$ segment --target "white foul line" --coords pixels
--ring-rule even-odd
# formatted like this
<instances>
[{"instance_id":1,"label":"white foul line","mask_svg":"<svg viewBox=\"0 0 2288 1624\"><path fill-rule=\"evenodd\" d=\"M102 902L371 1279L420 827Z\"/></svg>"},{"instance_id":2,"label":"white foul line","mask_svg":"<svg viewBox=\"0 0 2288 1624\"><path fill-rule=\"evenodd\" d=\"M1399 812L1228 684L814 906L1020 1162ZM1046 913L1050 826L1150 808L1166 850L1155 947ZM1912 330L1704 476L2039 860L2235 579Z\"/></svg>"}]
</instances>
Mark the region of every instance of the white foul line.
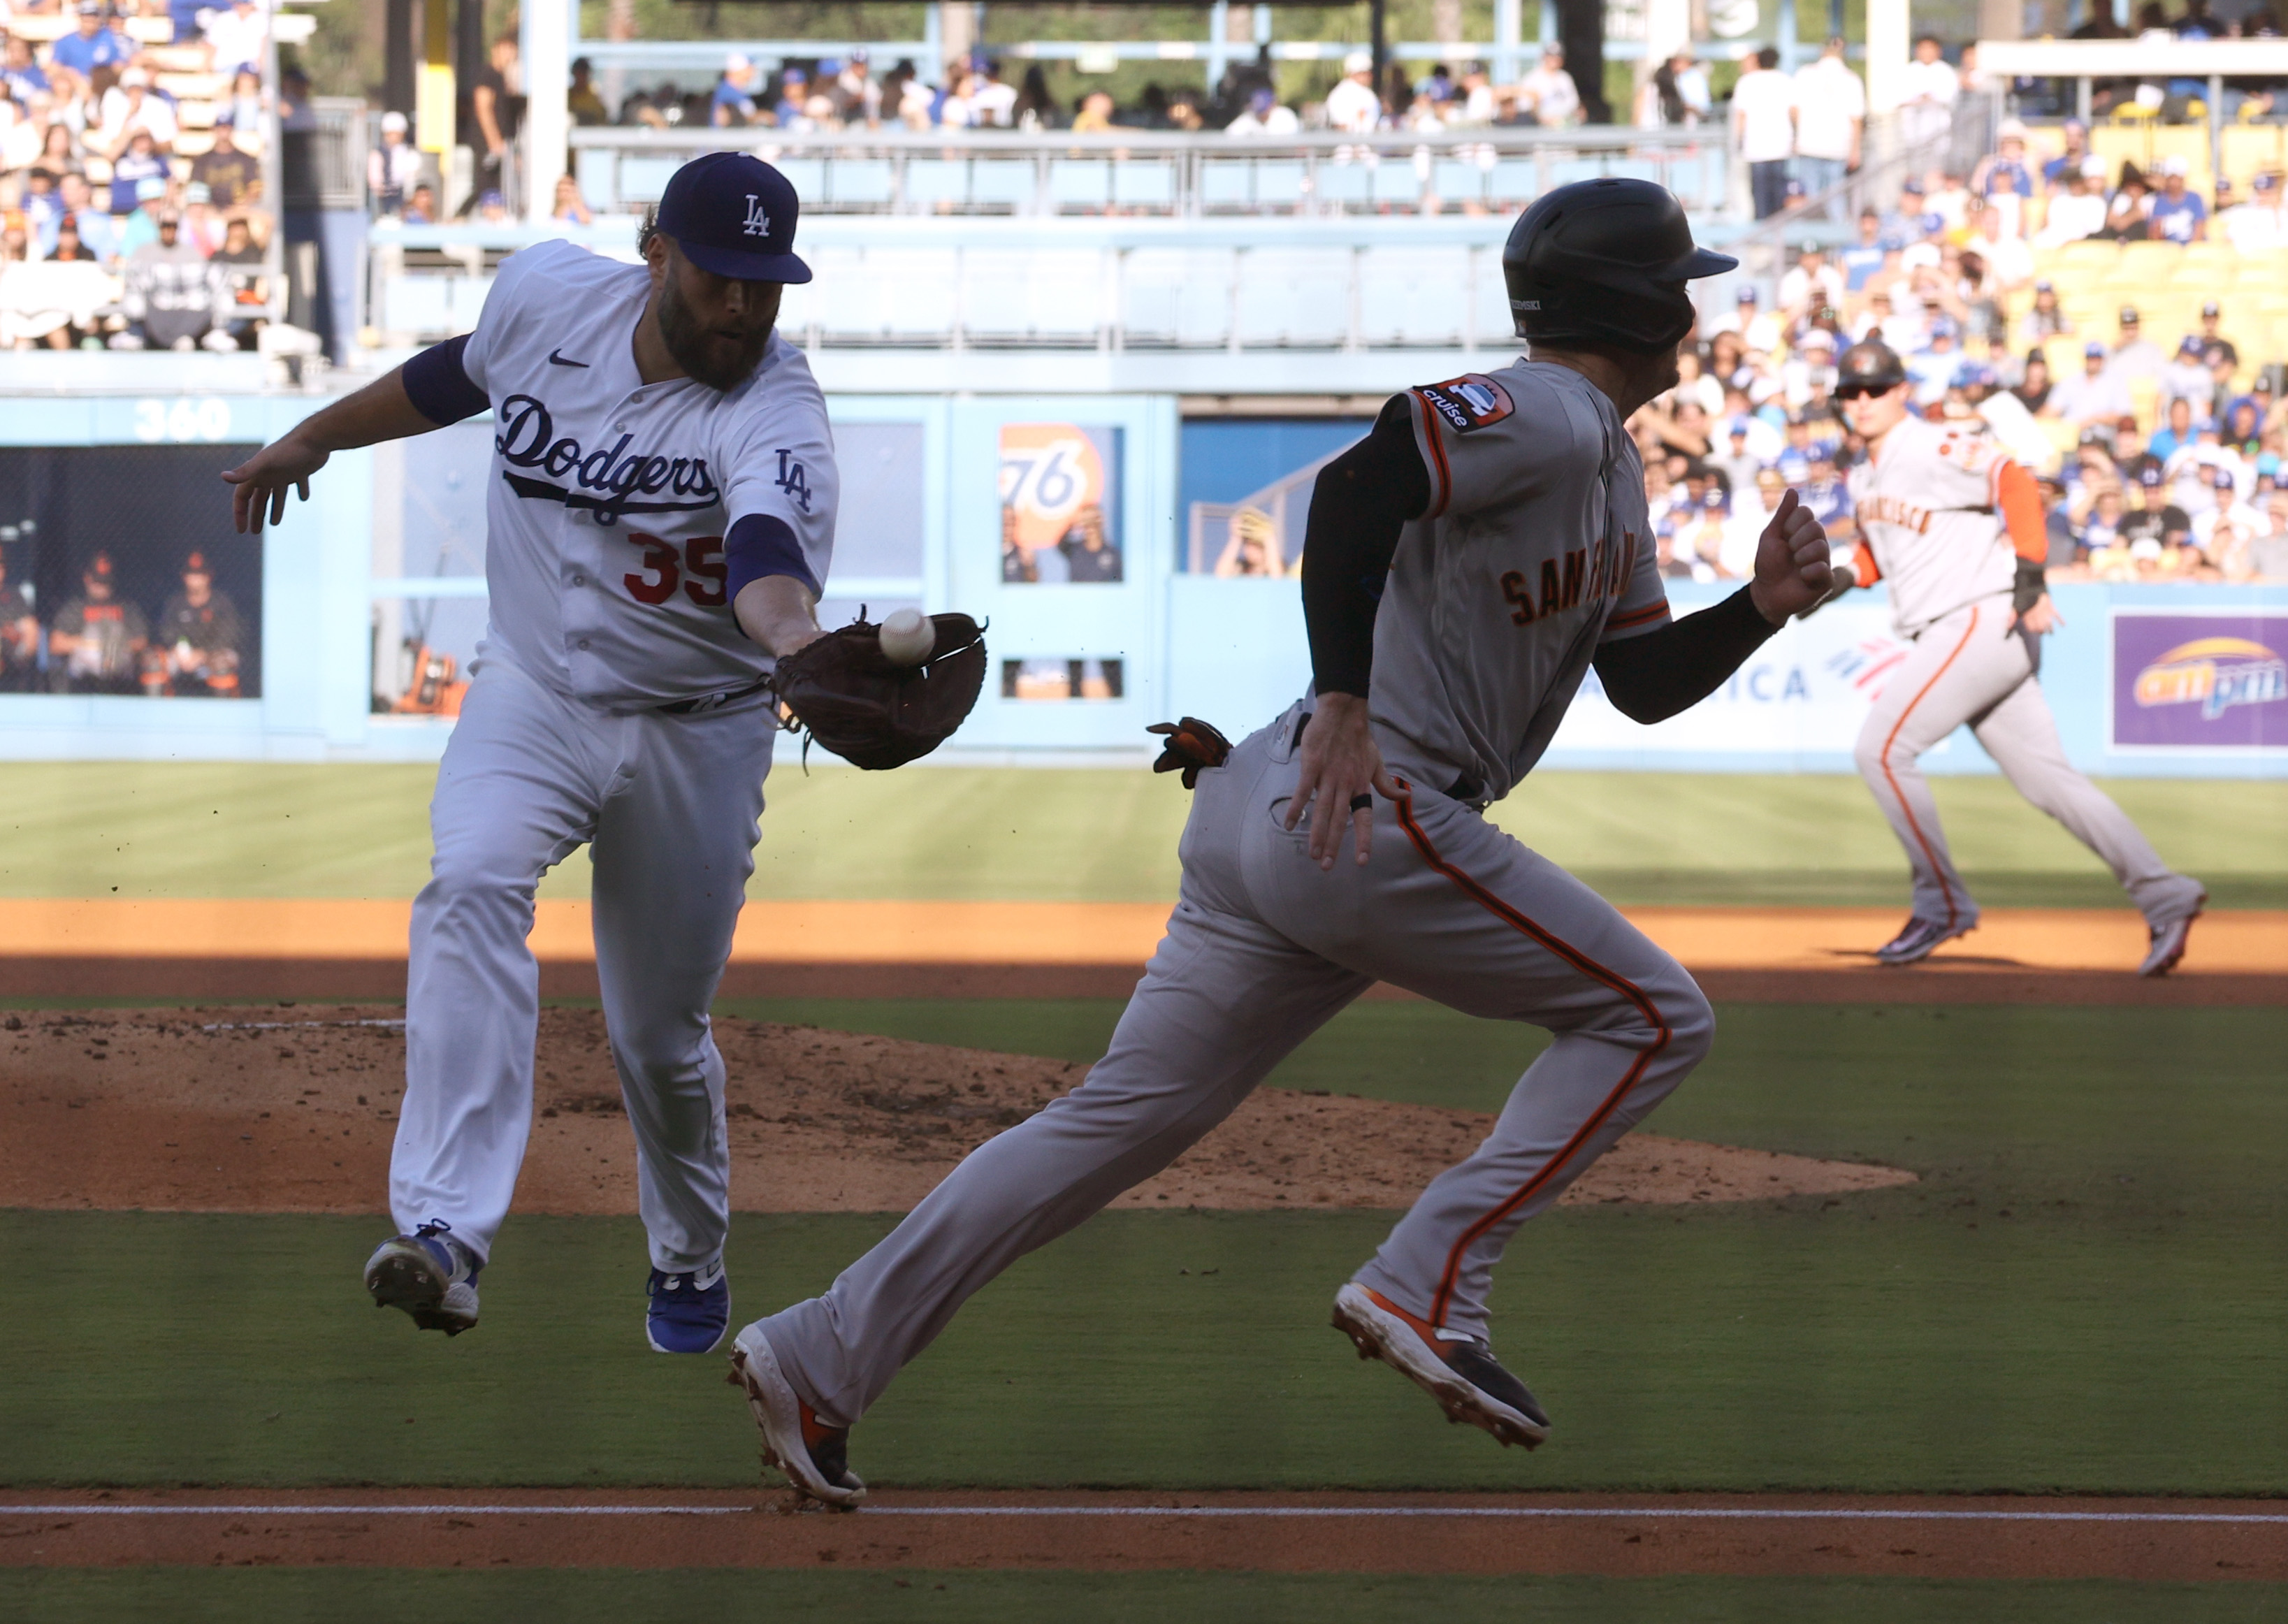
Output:
<instances>
[{"instance_id":1,"label":"white foul line","mask_svg":"<svg viewBox=\"0 0 2288 1624\"><path fill-rule=\"evenodd\" d=\"M213 1023L203 1024L200 1029L206 1032L241 1030L263 1031L325 1027L362 1027L402 1028L408 1024L403 1018L341 1020L310 1020L279 1022Z\"/></svg>"},{"instance_id":2,"label":"white foul line","mask_svg":"<svg viewBox=\"0 0 2288 1624\"><path fill-rule=\"evenodd\" d=\"M867 1517L1310 1518L1409 1517L1524 1519L1710 1519L1758 1521L1933 1521L2133 1525L2288 1525L2288 1513L2257 1513L1834 1508L1222 1506L1219 1507L960 1505L863 1507ZM751 1513L759 1508L720 1505L309 1504L144 1505L57 1503L0 1505L0 1516L223 1516L263 1517L330 1516L721 1516Z\"/></svg>"}]
</instances>

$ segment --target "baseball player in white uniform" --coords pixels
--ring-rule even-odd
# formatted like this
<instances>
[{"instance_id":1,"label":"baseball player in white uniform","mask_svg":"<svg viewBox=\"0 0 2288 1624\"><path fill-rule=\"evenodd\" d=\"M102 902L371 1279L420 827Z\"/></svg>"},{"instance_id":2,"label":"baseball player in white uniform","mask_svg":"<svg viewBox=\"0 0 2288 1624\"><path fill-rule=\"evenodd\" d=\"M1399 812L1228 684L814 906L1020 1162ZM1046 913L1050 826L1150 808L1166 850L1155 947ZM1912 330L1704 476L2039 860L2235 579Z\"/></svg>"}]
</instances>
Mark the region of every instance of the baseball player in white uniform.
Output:
<instances>
[{"instance_id":1,"label":"baseball player in white uniform","mask_svg":"<svg viewBox=\"0 0 2288 1624\"><path fill-rule=\"evenodd\" d=\"M1868 453L1847 478L1860 537L1852 563L1836 568L1836 591L1885 580L1895 628L1913 651L1889 677L1856 742L1855 763L1905 850L1914 875L1911 919L1876 955L1885 964L1910 965L1976 927L1979 912L1952 861L1919 757L1966 723L2025 799L2057 820L2106 862L2146 917L2151 941L2140 973L2164 976L2182 958L2190 926L2207 899L2200 882L2169 870L2127 815L2069 762L2038 679L2039 638L2060 622L2044 585L2047 541L2041 496L2032 475L1991 440L1914 415L1903 362L1887 345L1873 340L1853 346L1839 360L1835 394Z\"/></svg>"},{"instance_id":2,"label":"baseball player in white uniform","mask_svg":"<svg viewBox=\"0 0 2288 1624\"><path fill-rule=\"evenodd\" d=\"M530 1126L538 970L527 943L538 879L584 842L591 845L595 949L610 1042L638 1151L640 1203L652 1254L646 1334L661 1351L710 1351L727 1332L730 1295L722 1264L729 1207L723 1067L708 1017L744 894L777 722L764 681L775 663L820 636L813 610L830 563L838 484L825 405L802 354L774 331L783 285L811 277L793 249L798 207L790 184L753 156L719 153L687 162L671 180L632 266L560 242L521 250L503 265L474 332L437 346L299 426L232 473L240 528L258 527L338 450L414 435L491 408L497 424L487 549L489 626L433 800L433 876L414 904L407 1012L408 1084L392 1161L389 1203L401 1232L374 1254L364 1277L376 1302L452 1335L476 1323L476 1279L507 1212Z\"/></svg>"},{"instance_id":3,"label":"baseball player in white uniform","mask_svg":"<svg viewBox=\"0 0 2288 1624\"><path fill-rule=\"evenodd\" d=\"M1315 669L1313 692L1234 749L1207 753L1181 848L1181 899L1103 1058L1076 1090L974 1151L895 1231L816 1297L745 1327L731 1358L771 1457L803 1493L846 1507L865 1493L847 1462L847 1430L976 1288L1172 1161L1227 1116L1288 1052L1379 978L1480 1016L1532 1022L1555 1033L1474 1154L1435 1180L1336 1299L1336 1326L1432 1393L1449 1414L1530 1447L1548 1434L1548 1418L1487 1342L1490 1273L1509 1238L1666 1095L1709 1050L1712 1015L1688 973L1593 892L1482 816L1533 767L1593 661L1616 705L1645 721L1680 711L1720 685L1784 621L1818 600L1830 585L1825 535L1791 494L1761 538L1752 585L1719 606L1671 623L1626 416L1676 380L1675 350L1694 320L1686 283L1735 264L1696 248L1678 202L1650 182L1605 178L1556 189L1520 219L1505 256L1513 304L1531 358L1394 398L1368 437L1321 472L1310 510L1302 587Z\"/></svg>"}]
</instances>

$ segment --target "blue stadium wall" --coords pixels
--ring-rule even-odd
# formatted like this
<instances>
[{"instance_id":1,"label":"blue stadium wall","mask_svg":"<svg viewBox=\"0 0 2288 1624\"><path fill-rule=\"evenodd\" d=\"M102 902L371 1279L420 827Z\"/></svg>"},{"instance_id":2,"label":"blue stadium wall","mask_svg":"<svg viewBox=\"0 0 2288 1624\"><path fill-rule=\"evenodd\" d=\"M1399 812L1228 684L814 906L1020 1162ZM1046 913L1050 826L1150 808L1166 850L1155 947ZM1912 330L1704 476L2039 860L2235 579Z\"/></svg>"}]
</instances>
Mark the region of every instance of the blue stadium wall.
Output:
<instances>
[{"instance_id":1,"label":"blue stadium wall","mask_svg":"<svg viewBox=\"0 0 2288 1624\"><path fill-rule=\"evenodd\" d=\"M1182 714L1203 716L1236 736L1274 717L1308 680L1298 590L1288 580L1223 580L1181 568L1189 502L1231 501L1341 441L1329 423L1180 419L1176 396L1093 394L1029 397L832 396L846 495L826 618L915 603L989 616L995 674L975 716L941 759L976 763L1144 758L1148 724ZM479 421L404 448L338 456L258 550L259 697L234 700L0 693L0 757L422 760L441 750L449 721L373 713L376 606L409 607L472 646L482 616L481 566L375 574L377 525L396 535L401 559L424 559L439 527L478 533L490 425ZM2056 592L2067 628L2045 643L2043 679L2070 755L2085 771L2116 775L2272 778L2288 773L2288 588L2064 586ZM1878 590L1782 632L1724 689L1688 714L1648 730L1619 719L1591 683L1547 757L1551 768L1847 772L1858 719L1897 653ZM218 474L237 448L273 440L322 400L296 395L0 399L0 459L28 459L53 448L177 447L163 471L178 525L140 519L134 534L46 538L68 549L149 547L171 563L228 501ZM1093 465L1100 526L1121 559L1117 580L1033 583L1004 579L1005 510L1028 481L1050 506ZM1927 759L1940 773L1994 771L1966 731ZM1670 593L1680 614L1716 600L1722 590L1677 582ZM132 477L132 460L101 463L109 479Z\"/></svg>"}]
</instances>

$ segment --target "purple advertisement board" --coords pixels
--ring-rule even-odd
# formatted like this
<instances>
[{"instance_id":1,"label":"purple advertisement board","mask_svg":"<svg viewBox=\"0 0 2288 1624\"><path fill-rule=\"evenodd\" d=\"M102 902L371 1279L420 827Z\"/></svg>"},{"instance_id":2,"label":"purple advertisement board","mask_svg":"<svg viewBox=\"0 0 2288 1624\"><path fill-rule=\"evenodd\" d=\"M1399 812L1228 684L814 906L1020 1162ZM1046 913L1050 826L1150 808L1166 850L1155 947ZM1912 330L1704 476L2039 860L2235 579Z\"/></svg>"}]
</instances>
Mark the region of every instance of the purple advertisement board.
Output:
<instances>
[{"instance_id":1,"label":"purple advertisement board","mask_svg":"<svg viewBox=\"0 0 2288 1624\"><path fill-rule=\"evenodd\" d=\"M2111 674L2112 743L2116 749L2288 749L2288 613L2193 614L2124 609L2114 614Z\"/></svg>"}]
</instances>

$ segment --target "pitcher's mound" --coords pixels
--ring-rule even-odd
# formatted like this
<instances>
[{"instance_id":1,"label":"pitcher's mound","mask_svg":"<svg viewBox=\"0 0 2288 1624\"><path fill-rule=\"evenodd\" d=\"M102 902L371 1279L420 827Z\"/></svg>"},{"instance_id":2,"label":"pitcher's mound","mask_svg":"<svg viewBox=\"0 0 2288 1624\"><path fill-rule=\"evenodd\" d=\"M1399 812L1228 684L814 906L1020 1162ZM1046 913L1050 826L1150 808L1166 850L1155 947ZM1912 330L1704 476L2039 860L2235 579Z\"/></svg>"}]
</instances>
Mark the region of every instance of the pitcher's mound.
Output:
<instances>
[{"instance_id":1,"label":"pitcher's mound","mask_svg":"<svg viewBox=\"0 0 2288 1624\"><path fill-rule=\"evenodd\" d=\"M0 1207L278 1212L371 1212L380 1207L403 1082L404 1040L400 1011L385 1008L237 1008L10 1015L0 1030ZM1087 1068L1040 1058L728 1018L715 1025L726 1066L735 1207L744 1211L906 1210L972 1148L1081 1082ZM1172 1167L1115 1203L1125 1207L1403 1208L1432 1176L1467 1155L1491 1125L1488 1114L1264 1089ZM599 1011L548 1009L540 1017L535 1128L515 1199L520 1212L632 1214L636 1206L633 1148ZM1914 1182L1904 1169L1745 1150L1639 1133L1625 1138L1565 1194L1566 1202L1693 1203L1848 1192Z\"/></svg>"}]
</instances>

